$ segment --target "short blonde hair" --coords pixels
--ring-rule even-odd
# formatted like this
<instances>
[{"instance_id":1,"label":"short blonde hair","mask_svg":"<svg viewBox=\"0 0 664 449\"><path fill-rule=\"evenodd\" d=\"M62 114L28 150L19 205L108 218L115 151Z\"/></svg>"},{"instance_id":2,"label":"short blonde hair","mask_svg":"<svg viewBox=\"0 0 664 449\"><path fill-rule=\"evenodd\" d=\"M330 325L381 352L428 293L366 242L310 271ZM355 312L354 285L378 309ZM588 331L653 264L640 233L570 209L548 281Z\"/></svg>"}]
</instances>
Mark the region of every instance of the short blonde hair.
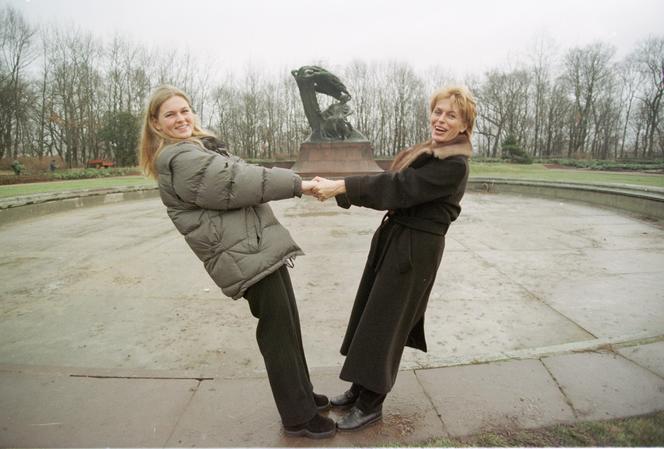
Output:
<instances>
[{"instance_id":1,"label":"short blonde hair","mask_svg":"<svg viewBox=\"0 0 664 449\"><path fill-rule=\"evenodd\" d=\"M432 112L439 101L445 99L452 99L454 104L456 105L466 126L466 131L465 131L469 138L471 137L474 126L477 113L476 108L476 102L471 92L465 86L447 86L434 92L430 100L430 113Z\"/></svg>"},{"instance_id":2,"label":"short blonde hair","mask_svg":"<svg viewBox=\"0 0 664 449\"><path fill-rule=\"evenodd\" d=\"M178 96L184 99L192 110L191 100L185 92L171 85L161 85L154 90L150 97L147 108L144 113L141 130L141 135L139 145L139 163L145 174L153 178L157 177L155 162L158 154L161 149L168 144L174 143L178 140L168 136L154 127L154 123L158 117L159 110L162 104L174 96ZM195 116L193 131L191 140L198 141L197 137L211 136L213 135L201 129Z\"/></svg>"}]
</instances>

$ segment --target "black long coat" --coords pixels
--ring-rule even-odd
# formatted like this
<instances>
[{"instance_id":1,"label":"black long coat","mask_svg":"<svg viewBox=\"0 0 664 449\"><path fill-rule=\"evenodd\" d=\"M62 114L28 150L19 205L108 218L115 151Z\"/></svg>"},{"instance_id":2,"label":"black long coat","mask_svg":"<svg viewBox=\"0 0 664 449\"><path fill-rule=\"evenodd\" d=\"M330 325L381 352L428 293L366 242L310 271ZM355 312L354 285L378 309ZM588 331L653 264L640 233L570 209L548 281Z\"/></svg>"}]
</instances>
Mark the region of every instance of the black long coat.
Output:
<instances>
[{"instance_id":1,"label":"black long coat","mask_svg":"<svg viewBox=\"0 0 664 449\"><path fill-rule=\"evenodd\" d=\"M435 151L431 154L422 154L403 171L345 178L347 194L337 196L337 203L345 209L353 205L389 211L373 237L370 252L358 289L341 350L346 359L340 375L341 379L359 384L378 393L388 393L394 384L404 347L409 346L426 352L427 348L424 332L424 317L428 300L443 254L445 239L444 235L449 225L460 213L460 201L465 191L468 174L468 157L460 155L439 155Z\"/></svg>"}]
</instances>

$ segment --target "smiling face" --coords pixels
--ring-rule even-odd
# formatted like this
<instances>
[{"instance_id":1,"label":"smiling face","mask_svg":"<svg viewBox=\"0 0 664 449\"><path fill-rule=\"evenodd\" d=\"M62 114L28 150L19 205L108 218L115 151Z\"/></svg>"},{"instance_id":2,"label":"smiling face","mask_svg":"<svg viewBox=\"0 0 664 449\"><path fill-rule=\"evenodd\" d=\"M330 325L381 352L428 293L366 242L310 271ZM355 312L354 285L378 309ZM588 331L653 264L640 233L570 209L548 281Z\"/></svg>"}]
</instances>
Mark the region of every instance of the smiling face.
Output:
<instances>
[{"instance_id":1,"label":"smiling face","mask_svg":"<svg viewBox=\"0 0 664 449\"><path fill-rule=\"evenodd\" d=\"M432 134L432 140L436 143L442 143L451 141L461 133L465 132L467 127L456 104L449 97L440 99L435 105L431 112L430 119Z\"/></svg>"},{"instance_id":2,"label":"smiling face","mask_svg":"<svg viewBox=\"0 0 664 449\"><path fill-rule=\"evenodd\" d=\"M159 108L157 113L157 117L153 119L153 126L167 136L174 139L185 139L191 137L193 132L195 117L188 102L182 97L176 95L165 101Z\"/></svg>"}]
</instances>

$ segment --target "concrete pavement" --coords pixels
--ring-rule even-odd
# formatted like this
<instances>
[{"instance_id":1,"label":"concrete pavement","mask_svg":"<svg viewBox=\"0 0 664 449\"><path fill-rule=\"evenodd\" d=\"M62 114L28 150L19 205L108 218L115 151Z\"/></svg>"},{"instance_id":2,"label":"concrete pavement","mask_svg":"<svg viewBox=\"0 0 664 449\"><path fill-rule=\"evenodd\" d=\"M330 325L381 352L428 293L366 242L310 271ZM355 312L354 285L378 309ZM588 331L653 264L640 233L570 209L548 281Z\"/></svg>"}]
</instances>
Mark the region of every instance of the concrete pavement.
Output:
<instances>
[{"instance_id":1,"label":"concrete pavement","mask_svg":"<svg viewBox=\"0 0 664 449\"><path fill-rule=\"evenodd\" d=\"M6 366L0 368L0 395L2 399L0 446L5 447L228 447L417 445L434 438L468 435L488 430L532 428L584 420L597 420L638 415L664 409L664 362L664 341L615 351L594 351L550 356L539 359L517 359L480 364L401 371L394 392L386 400L383 421L358 433L338 433L333 440L316 440L286 437L282 432L266 378L208 379L158 377L153 373L132 372L130 377L92 377L70 369ZM318 391L342 391L343 386L334 372L313 372L313 379ZM655 353L646 363L657 367L654 372L627 356L634 350ZM339 414L333 410L329 415L336 418Z\"/></svg>"},{"instance_id":2,"label":"concrete pavement","mask_svg":"<svg viewBox=\"0 0 664 449\"><path fill-rule=\"evenodd\" d=\"M429 354L407 350L395 389L386 402L383 422L365 430L321 441L284 437L253 336L255 323L243 301L224 299L169 222L158 198L116 202L0 224L0 246L3 252L0 281L0 447L48 447L335 446L417 444L434 437L466 435L493 428L529 428L561 423L637 415L664 409L664 228L661 222L602 208L515 195L468 193L462 215L449 231L445 256L431 297L426 326ZM273 203L274 211L307 253L291 271L299 305L305 347L316 391L333 395L347 386L336 377L343 358L337 353L373 231L382 214L364 209L344 210L306 198Z\"/></svg>"}]
</instances>

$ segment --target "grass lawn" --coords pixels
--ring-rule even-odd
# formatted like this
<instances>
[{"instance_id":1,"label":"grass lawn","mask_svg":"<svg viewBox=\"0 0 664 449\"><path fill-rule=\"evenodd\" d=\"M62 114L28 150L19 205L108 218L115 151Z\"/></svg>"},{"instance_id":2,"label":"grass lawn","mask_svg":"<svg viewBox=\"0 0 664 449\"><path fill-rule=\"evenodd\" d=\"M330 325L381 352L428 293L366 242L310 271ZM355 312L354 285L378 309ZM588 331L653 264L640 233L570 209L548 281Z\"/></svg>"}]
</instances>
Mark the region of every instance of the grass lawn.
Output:
<instances>
[{"instance_id":1,"label":"grass lawn","mask_svg":"<svg viewBox=\"0 0 664 449\"><path fill-rule=\"evenodd\" d=\"M637 172L621 172L558 168L552 169L546 167L542 164L531 164L527 165L517 164L471 162L470 177L484 177L507 178L523 180L530 180L585 183L590 184L627 184L645 186L664 187L664 174L653 174Z\"/></svg>"},{"instance_id":2,"label":"grass lawn","mask_svg":"<svg viewBox=\"0 0 664 449\"><path fill-rule=\"evenodd\" d=\"M22 196L43 193L53 193L74 190L99 189L109 188L123 186L145 186L156 185L155 181L143 176L123 176L119 177L98 178L62 181L56 181L35 183L4 185L0 186L0 198L4 198Z\"/></svg>"},{"instance_id":3,"label":"grass lawn","mask_svg":"<svg viewBox=\"0 0 664 449\"><path fill-rule=\"evenodd\" d=\"M483 177L506 178L525 180L572 182L592 184L624 184L659 187L664 188L664 174L650 174L644 173L596 171L577 169L550 169L541 164L522 165L516 164L471 162L470 177ZM119 186L136 186L155 185L154 181L142 176L123 176L119 177L84 179L78 180L6 185L0 186L0 198L22 196L40 193L49 193L73 190L107 188Z\"/></svg>"},{"instance_id":4,"label":"grass lawn","mask_svg":"<svg viewBox=\"0 0 664 449\"><path fill-rule=\"evenodd\" d=\"M420 447L664 447L664 410L650 415L630 418L595 422L586 422L569 425L558 425L540 429L511 431L505 430L494 432L488 432L477 435L461 438L445 438L432 440L422 443Z\"/></svg>"}]
</instances>

